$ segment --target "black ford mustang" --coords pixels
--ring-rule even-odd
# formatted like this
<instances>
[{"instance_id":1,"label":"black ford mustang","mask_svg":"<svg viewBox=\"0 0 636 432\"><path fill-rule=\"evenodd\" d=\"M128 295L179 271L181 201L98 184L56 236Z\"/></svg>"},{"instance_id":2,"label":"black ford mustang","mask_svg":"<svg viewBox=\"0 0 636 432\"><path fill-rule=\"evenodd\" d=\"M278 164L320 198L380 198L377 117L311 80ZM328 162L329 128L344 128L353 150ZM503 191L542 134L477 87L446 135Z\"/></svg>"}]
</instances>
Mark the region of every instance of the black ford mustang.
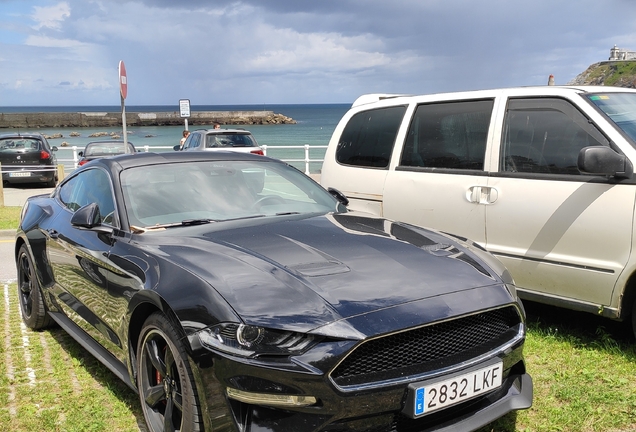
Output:
<instances>
[{"instance_id":1,"label":"black ford mustang","mask_svg":"<svg viewBox=\"0 0 636 432\"><path fill-rule=\"evenodd\" d=\"M347 430L376 431L473 430L513 410L530 407L532 399L532 380L526 372L522 352L525 336L524 313L509 275L497 260L469 241L425 229L346 211L346 199L335 191L330 194L299 171L279 161L246 153L179 153L123 155L94 161L70 175L48 196L32 197L25 205L15 244L20 303L24 323L37 330L57 323L139 394L146 421L151 431L290 431Z\"/></svg>"}]
</instances>

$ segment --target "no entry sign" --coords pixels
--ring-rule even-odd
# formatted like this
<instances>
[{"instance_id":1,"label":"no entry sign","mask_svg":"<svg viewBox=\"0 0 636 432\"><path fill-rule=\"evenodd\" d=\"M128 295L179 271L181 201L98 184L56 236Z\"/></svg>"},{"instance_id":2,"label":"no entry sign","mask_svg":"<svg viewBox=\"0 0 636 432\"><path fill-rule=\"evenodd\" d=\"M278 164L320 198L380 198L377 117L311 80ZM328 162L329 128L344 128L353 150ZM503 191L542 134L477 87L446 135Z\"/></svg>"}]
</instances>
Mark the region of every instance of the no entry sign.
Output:
<instances>
[{"instance_id":1,"label":"no entry sign","mask_svg":"<svg viewBox=\"0 0 636 432\"><path fill-rule=\"evenodd\" d=\"M123 61L119 61L119 77L120 93L122 98L126 100L127 94L127 79L125 66Z\"/></svg>"}]
</instances>

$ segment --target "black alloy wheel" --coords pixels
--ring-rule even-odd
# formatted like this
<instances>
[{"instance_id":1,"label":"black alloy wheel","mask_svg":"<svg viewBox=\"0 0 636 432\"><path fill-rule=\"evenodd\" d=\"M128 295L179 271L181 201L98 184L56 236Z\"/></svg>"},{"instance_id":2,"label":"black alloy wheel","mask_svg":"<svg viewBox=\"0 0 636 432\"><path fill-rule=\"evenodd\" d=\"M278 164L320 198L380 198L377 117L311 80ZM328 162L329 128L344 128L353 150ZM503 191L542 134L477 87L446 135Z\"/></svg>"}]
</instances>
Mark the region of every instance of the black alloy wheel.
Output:
<instances>
[{"instance_id":1,"label":"black alloy wheel","mask_svg":"<svg viewBox=\"0 0 636 432\"><path fill-rule=\"evenodd\" d=\"M175 329L163 314L157 312L148 317L142 329L137 349L137 368L138 372L137 383L144 416L150 431L155 432L164 431L168 432L179 431L186 432L203 430L197 397L195 393L193 376L187 359L187 355Z\"/></svg>"},{"instance_id":2,"label":"black alloy wheel","mask_svg":"<svg viewBox=\"0 0 636 432\"><path fill-rule=\"evenodd\" d=\"M19 251L17 264L18 270L18 286L19 302L22 319L27 326L34 330L39 330L48 327L52 324L52 320L48 314L42 298L42 294L40 288L35 272L35 268L32 260L26 245L22 245Z\"/></svg>"}]
</instances>

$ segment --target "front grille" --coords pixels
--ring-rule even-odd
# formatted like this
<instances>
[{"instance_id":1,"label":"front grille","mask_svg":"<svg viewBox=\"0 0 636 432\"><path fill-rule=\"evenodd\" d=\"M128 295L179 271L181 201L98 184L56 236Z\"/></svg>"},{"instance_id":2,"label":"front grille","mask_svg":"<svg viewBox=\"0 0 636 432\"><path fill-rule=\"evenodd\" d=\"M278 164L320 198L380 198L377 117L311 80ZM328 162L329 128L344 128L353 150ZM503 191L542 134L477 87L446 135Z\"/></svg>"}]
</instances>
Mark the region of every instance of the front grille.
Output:
<instances>
[{"instance_id":1,"label":"front grille","mask_svg":"<svg viewBox=\"0 0 636 432\"><path fill-rule=\"evenodd\" d=\"M484 312L397 333L364 342L356 347L330 374L334 383L343 388L371 384L424 374L468 361L487 353L516 338L520 330L521 319L516 307L511 306Z\"/></svg>"}]
</instances>

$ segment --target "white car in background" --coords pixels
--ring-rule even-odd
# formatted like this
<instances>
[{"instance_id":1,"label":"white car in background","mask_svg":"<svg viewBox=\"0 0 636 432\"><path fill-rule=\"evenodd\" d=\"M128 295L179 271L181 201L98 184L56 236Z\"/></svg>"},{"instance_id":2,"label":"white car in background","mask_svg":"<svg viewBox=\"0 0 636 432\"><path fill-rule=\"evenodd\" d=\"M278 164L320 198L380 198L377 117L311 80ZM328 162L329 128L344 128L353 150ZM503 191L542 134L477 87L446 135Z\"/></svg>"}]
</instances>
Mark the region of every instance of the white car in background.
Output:
<instances>
[{"instance_id":1,"label":"white car in background","mask_svg":"<svg viewBox=\"0 0 636 432\"><path fill-rule=\"evenodd\" d=\"M630 320L636 333L636 212L636 90L616 87L539 86L414 96L368 95L360 97L336 127L326 152L321 175L321 185L339 190L349 201L349 208L462 236L477 242L500 259L512 274L522 298L592 313L619 320Z\"/></svg>"},{"instance_id":2,"label":"white car in background","mask_svg":"<svg viewBox=\"0 0 636 432\"><path fill-rule=\"evenodd\" d=\"M181 150L179 145L173 147L175 150L188 151L231 151L256 154L263 155L264 153L254 137L250 132L242 129L204 129L192 131L189 135Z\"/></svg>"}]
</instances>

